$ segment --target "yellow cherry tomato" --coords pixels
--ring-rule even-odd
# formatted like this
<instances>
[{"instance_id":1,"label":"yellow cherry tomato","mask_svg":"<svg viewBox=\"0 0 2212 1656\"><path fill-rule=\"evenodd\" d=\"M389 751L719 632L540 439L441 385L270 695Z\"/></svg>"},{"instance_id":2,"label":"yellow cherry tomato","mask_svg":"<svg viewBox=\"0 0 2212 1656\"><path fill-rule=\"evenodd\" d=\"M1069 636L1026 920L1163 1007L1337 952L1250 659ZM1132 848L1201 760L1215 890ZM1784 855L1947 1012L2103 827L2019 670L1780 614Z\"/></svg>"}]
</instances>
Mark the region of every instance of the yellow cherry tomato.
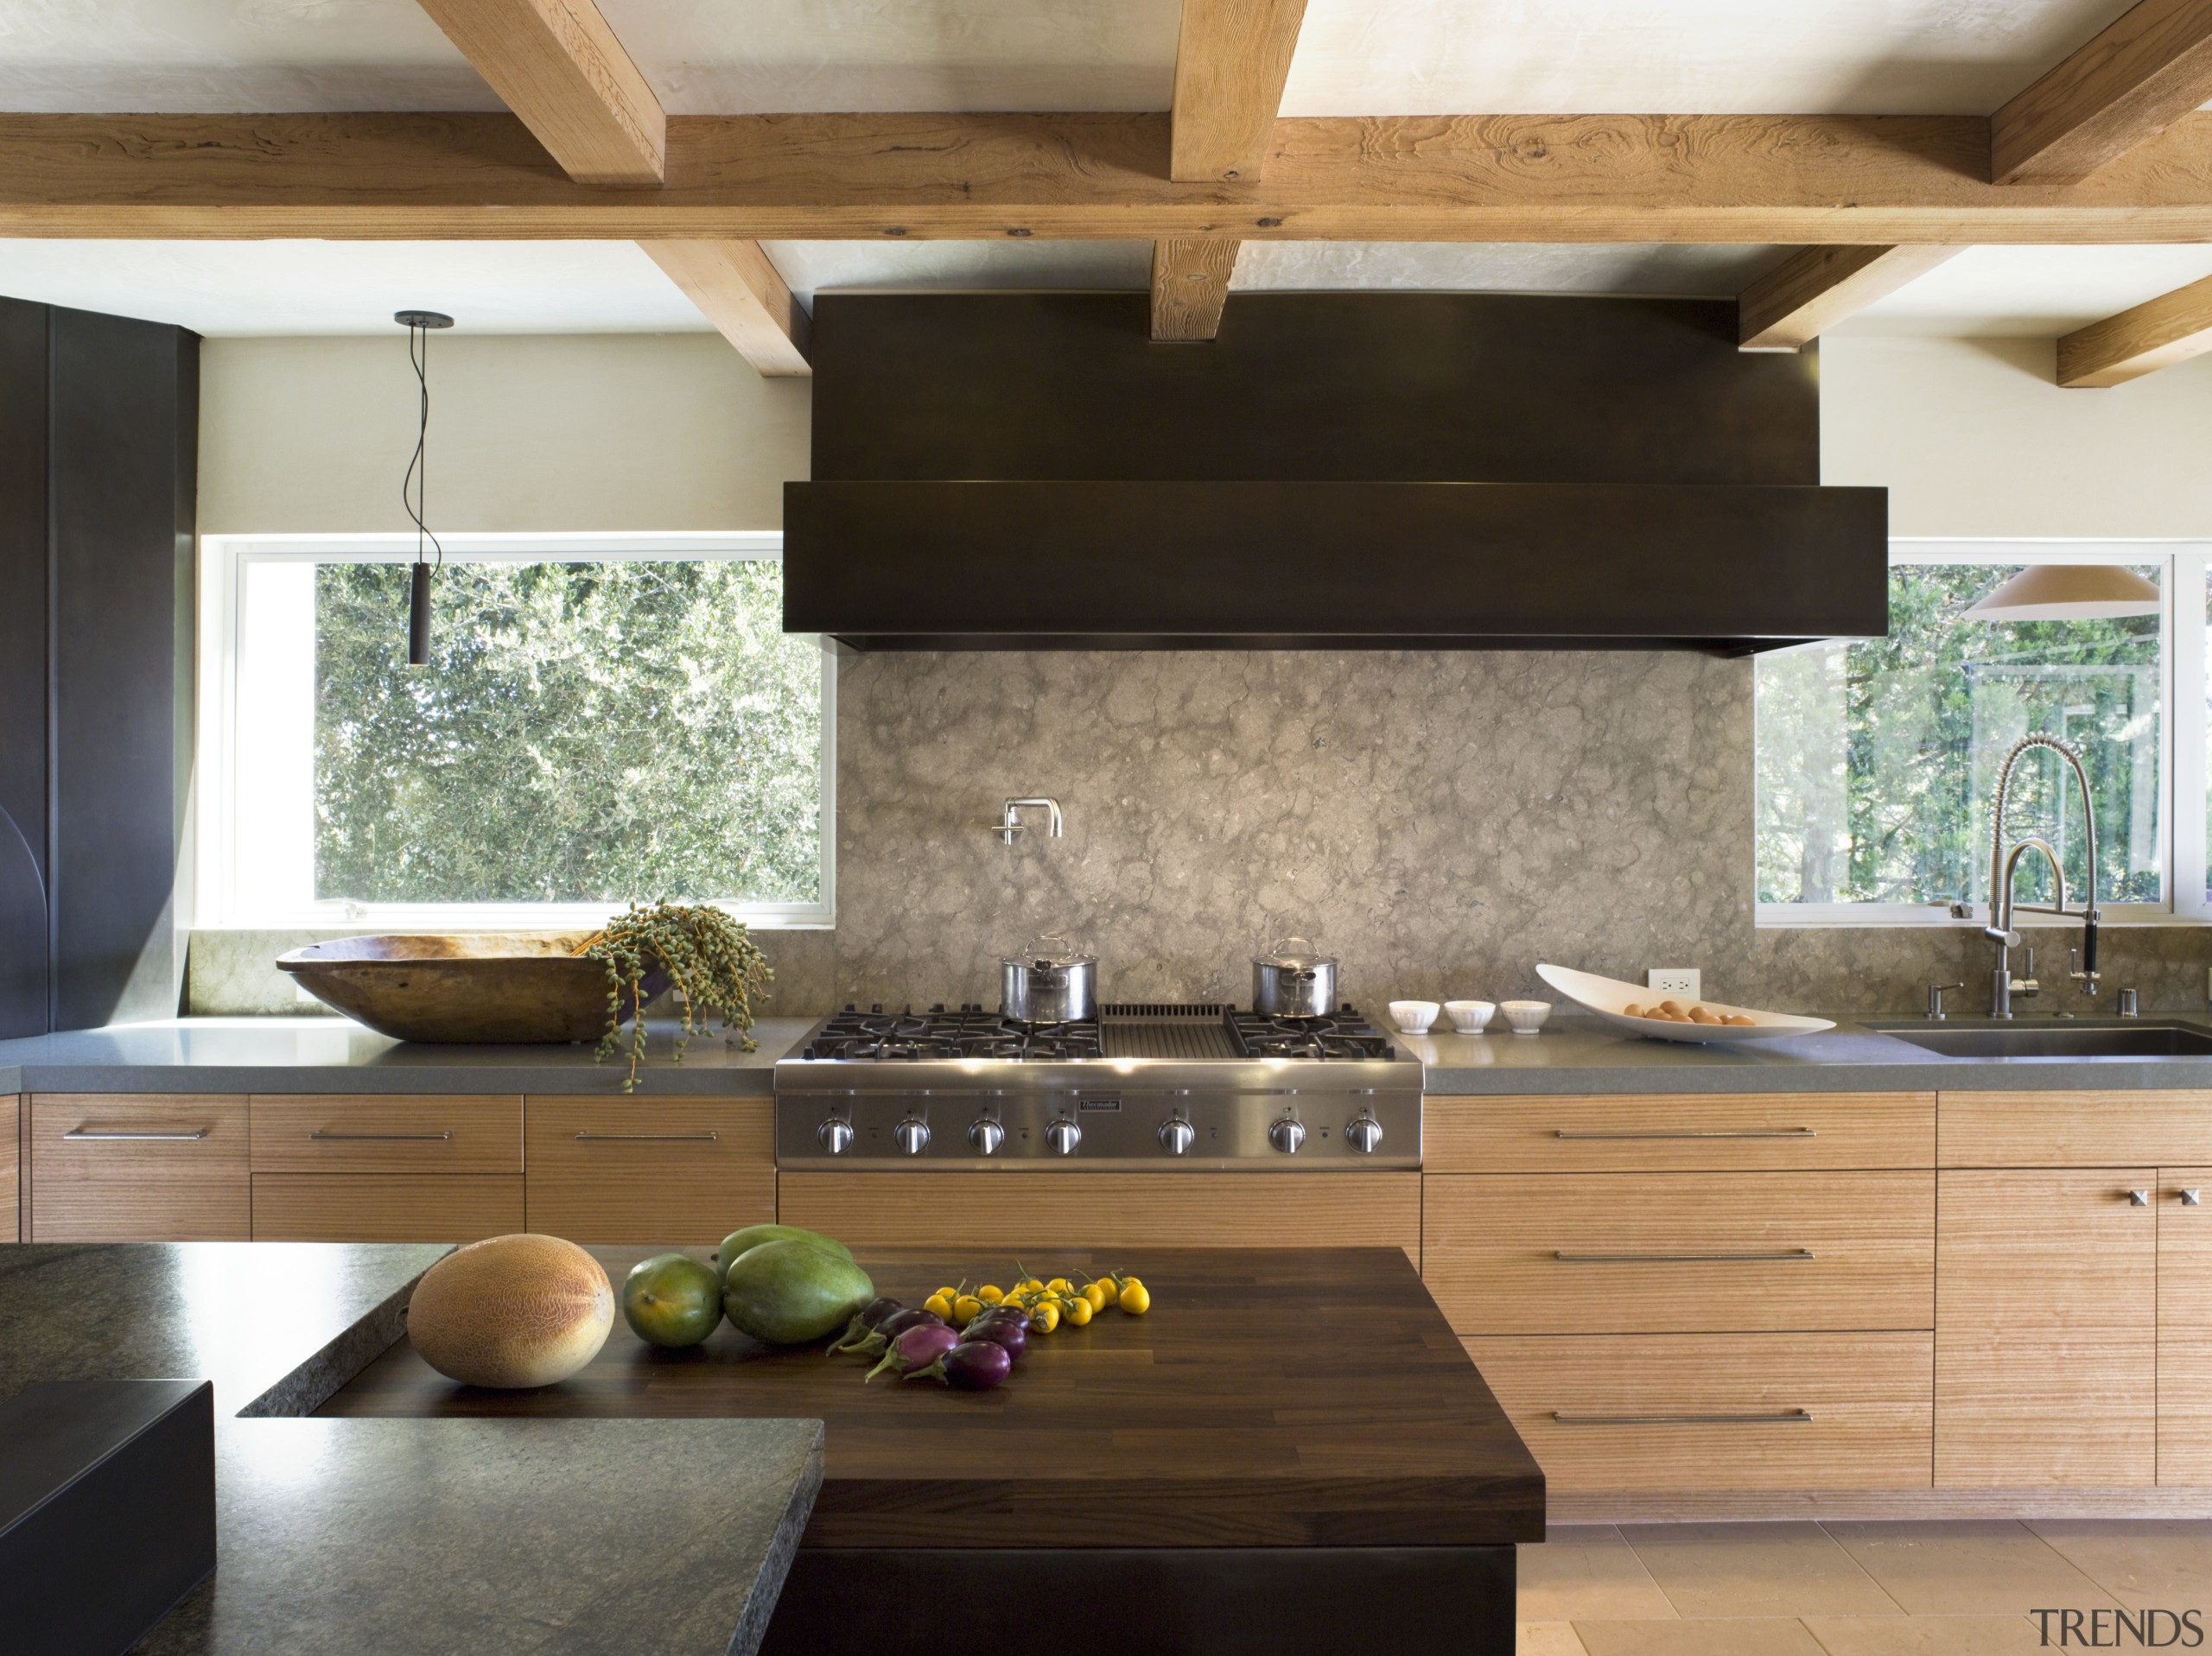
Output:
<instances>
[{"instance_id":1,"label":"yellow cherry tomato","mask_svg":"<svg viewBox=\"0 0 2212 1656\"><path fill-rule=\"evenodd\" d=\"M953 1302L945 1291L940 1291L930 1297L925 1302L923 1309L949 1323L953 1320L954 1308Z\"/></svg>"},{"instance_id":2,"label":"yellow cherry tomato","mask_svg":"<svg viewBox=\"0 0 2212 1656\"><path fill-rule=\"evenodd\" d=\"M1065 1298L1059 1303L1065 1320L1071 1325L1078 1327L1086 1325L1092 1318L1095 1309L1087 1298L1078 1295Z\"/></svg>"},{"instance_id":3,"label":"yellow cherry tomato","mask_svg":"<svg viewBox=\"0 0 2212 1656\"><path fill-rule=\"evenodd\" d=\"M1058 1295L1065 1295L1072 1292L1072 1284L1065 1277L1057 1277L1044 1285L1047 1291Z\"/></svg>"},{"instance_id":4,"label":"yellow cherry tomato","mask_svg":"<svg viewBox=\"0 0 2212 1656\"><path fill-rule=\"evenodd\" d=\"M988 1304L997 1304L1002 1303L1006 1298L1005 1291L994 1285L985 1285L977 1291L977 1298Z\"/></svg>"},{"instance_id":5,"label":"yellow cherry tomato","mask_svg":"<svg viewBox=\"0 0 2212 1656\"><path fill-rule=\"evenodd\" d=\"M1085 1285L1078 1296L1094 1312L1103 1309L1108 1303L1107 1294L1103 1285L1095 1281Z\"/></svg>"},{"instance_id":6,"label":"yellow cherry tomato","mask_svg":"<svg viewBox=\"0 0 2212 1656\"><path fill-rule=\"evenodd\" d=\"M1116 1304L1118 1297L1118 1288L1111 1276L1097 1279L1088 1285L1085 1291L1086 1294L1096 1289L1100 1298L1096 1303L1101 1308Z\"/></svg>"},{"instance_id":7,"label":"yellow cherry tomato","mask_svg":"<svg viewBox=\"0 0 2212 1656\"><path fill-rule=\"evenodd\" d=\"M1026 1278L1016 1284L1016 1291L1024 1293L1040 1291L1046 1287L1046 1284L1040 1280L1033 1278Z\"/></svg>"},{"instance_id":8,"label":"yellow cherry tomato","mask_svg":"<svg viewBox=\"0 0 2212 1656\"><path fill-rule=\"evenodd\" d=\"M1031 1332L1039 1335L1050 1335L1054 1331L1059 1323L1060 1312L1056 1304L1046 1300L1030 1309Z\"/></svg>"},{"instance_id":9,"label":"yellow cherry tomato","mask_svg":"<svg viewBox=\"0 0 2212 1656\"><path fill-rule=\"evenodd\" d=\"M953 1316L950 1320L957 1326L963 1327L980 1315L985 1308L985 1302L974 1294L965 1294L957 1298L953 1304Z\"/></svg>"},{"instance_id":10,"label":"yellow cherry tomato","mask_svg":"<svg viewBox=\"0 0 2212 1656\"><path fill-rule=\"evenodd\" d=\"M1122 1285L1118 1302L1122 1310L1129 1315L1141 1316L1148 1310L1151 1302L1149 1291L1141 1282L1133 1278L1127 1278Z\"/></svg>"}]
</instances>

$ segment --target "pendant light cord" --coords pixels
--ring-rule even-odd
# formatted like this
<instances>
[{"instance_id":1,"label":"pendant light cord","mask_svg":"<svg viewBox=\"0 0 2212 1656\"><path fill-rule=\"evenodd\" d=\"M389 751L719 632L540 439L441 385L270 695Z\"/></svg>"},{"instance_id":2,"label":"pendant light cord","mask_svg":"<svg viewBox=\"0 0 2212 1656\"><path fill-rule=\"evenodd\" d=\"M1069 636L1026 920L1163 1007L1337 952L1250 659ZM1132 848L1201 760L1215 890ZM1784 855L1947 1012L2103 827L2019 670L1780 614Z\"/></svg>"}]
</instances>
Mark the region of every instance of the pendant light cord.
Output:
<instances>
[{"instance_id":1,"label":"pendant light cord","mask_svg":"<svg viewBox=\"0 0 2212 1656\"><path fill-rule=\"evenodd\" d=\"M435 550L437 568L442 568L442 547L434 532L428 530L424 513L426 479L426 442L429 399L427 383L428 328L419 323L409 323L410 361L417 376L419 393L417 442L403 482L403 504L418 530L416 562L423 562L424 539Z\"/></svg>"}]
</instances>

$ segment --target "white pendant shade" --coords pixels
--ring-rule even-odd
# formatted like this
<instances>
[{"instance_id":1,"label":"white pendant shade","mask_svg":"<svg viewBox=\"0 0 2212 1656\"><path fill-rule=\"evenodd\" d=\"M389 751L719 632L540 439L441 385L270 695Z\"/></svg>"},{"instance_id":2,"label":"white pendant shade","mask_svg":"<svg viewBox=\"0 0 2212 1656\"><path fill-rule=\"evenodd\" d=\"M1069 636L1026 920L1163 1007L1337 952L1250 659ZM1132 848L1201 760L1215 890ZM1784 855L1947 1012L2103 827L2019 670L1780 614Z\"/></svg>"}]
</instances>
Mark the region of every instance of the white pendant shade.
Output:
<instances>
[{"instance_id":1,"label":"white pendant shade","mask_svg":"<svg viewBox=\"0 0 2212 1656\"><path fill-rule=\"evenodd\" d=\"M2069 565L2047 564L2031 566L2002 583L1965 612L1966 619L1985 621L2015 621L2088 619L2158 614L2162 607L2158 587L2128 568L2116 564Z\"/></svg>"}]
</instances>

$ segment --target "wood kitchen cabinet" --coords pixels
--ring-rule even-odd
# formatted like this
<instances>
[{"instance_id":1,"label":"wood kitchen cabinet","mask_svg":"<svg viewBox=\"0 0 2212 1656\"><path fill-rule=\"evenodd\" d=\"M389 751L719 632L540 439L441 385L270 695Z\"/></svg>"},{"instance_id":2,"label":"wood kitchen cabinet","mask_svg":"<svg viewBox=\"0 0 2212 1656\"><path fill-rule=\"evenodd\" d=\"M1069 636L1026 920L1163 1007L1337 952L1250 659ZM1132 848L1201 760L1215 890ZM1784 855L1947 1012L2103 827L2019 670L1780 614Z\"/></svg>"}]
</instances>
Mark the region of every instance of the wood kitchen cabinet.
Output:
<instances>
[{"instance_id":1,"label":"wood kitchen cabinet","mask_svg":"<svg viewBox=\"0 0 2212 1656\"><path fill-rule=\"evenodd\" d=\"M21 1240L21 1180L22 1163L21 1150L22 1100L16 1095L0 1095L0 1242Z\"/></svg>"},{"instance_id":2,"label":"wood kitchen cabinet","mask_svg":"<svg viewBox=\"0 0 2212 1656\"><path fill-rule=\"evenodd\" d=\"M606 1098L534 1095L527 1101L527 1228L587 1244L712 1245L735 1229L777 1218L778 1180L774 1155L772 1099L766 1098Z\"/></svg>"},{"instance_id":3,"label":"wood kitchen cabinet","mask_svg":"<svg viewBox=\"0 0 2212 1656\"><path fill-rule=\"evenodd\" d=\"M251 1190L248 1162L248 1101L239 1096L38 1094L30 1099L29 1236L34 1241L167 1241L250 1239Z\"/></svg>"},{"instance_id":4,"label":"wood kitchen cabinet","mask_svg":"<svg viewBox=\"0 0 2212 1656\"><path fill-rule=\"evenodd\" d=\"M2157 1170L2150 1168L1946 1170L1939 1176L1936 1370L1936 1484L1945 1488L2149 1485L2157 1478Z\"/></svg>"},{"instance_id":5,"label":"wood kitchen cabinet","mask_svg":"<svg viewBox=\"0 0 2212 1656\"><path fill-rule=\"evenodd\" d=\"M2161 1485L2212 1487L2212 1166L2161 1170L2157 1195L2157 1476Z\"/></svg>"},{"instance_id":6,"label":"wood kitchen cabinet","mask_svg":"<svg viewBox=\"0 0 2212 1656\"><path fill-rule=\"evenodd\" d=\"M252 1175L252 1234L257 1241L472 1241L524 1228L523 1101L519 1095L260 1094L250 1100L250 1164Z\"/></svg>"}]
</instances>

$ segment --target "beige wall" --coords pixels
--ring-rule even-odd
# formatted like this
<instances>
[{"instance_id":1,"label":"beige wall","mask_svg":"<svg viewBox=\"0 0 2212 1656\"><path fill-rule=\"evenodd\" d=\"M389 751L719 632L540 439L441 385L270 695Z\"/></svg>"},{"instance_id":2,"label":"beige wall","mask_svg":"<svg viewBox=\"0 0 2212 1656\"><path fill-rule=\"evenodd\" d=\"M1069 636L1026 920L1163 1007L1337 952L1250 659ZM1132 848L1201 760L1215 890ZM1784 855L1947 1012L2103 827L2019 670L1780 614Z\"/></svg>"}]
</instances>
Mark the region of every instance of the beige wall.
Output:
<instances>
[{"instance_id":1,"label":"beige wall","mask_svg":"<svg viewBox=\"0 0 2212 1656\"><path fill-rule=\"evenodd\" d=\"M2212 530L2212 358L2200 358L2116 388L2063 390L2053 383L2054 344L2049 339L1845 337L1821 343L1822 481L1833 485L1884 485L1891 490L1891 531L1899 536L2209 537Z\"/></svg>"},{"instance_id":2,"label":"beige wall","mask_svg":"<svg viewBox=\"0 0 2212 1656\"><path fill-rule=\"evenodd\" d=\"M717 335L444 336L431 345L432 425L428 507L432 528L482 531L753 530L781 527L781 483L807 475L810 383L762 378ZM405 530L399 485L414 444L417 392L404 334L396 327L388 338L211 339L203 346L199 526L203 533L315 533Z\"/></svg>"}]
</instances>

